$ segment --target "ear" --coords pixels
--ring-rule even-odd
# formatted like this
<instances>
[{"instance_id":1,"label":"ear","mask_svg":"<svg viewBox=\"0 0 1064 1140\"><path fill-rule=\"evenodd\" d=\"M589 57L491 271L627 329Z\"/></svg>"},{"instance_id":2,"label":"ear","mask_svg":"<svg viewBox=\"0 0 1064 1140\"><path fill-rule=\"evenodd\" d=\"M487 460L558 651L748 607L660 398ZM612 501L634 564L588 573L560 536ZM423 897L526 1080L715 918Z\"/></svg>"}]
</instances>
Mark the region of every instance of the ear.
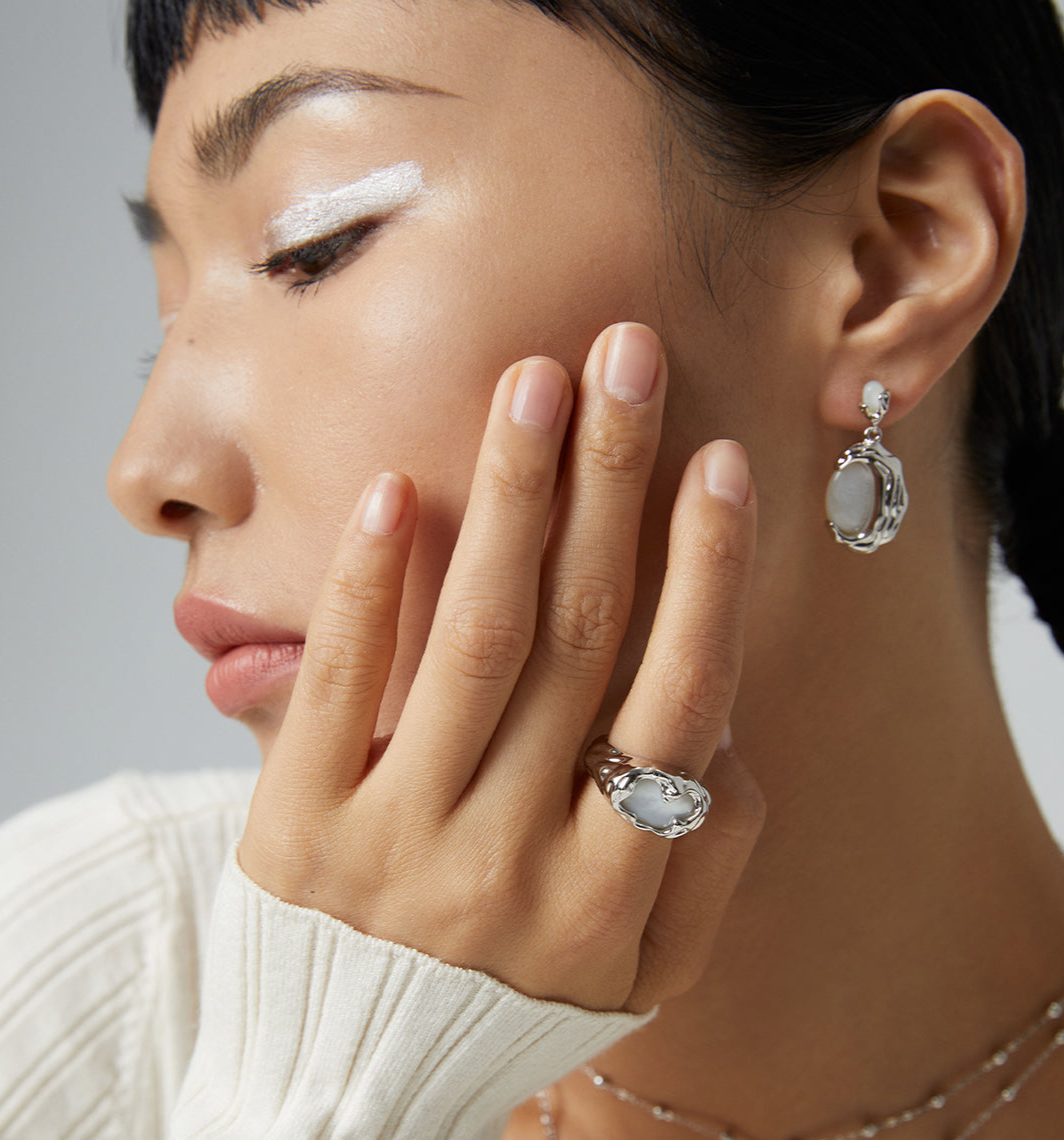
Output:
<instances>
[{"instance_id":1,"label":"ear","mask_svg":"<svg viewBox=\"0 0 1064 1140\"><path fill-rule=\"evenodd\" d=\"M858 156L862 173L851 218L850 242L835 310L837 322L820 408L825 424L841 428L860 428L867 423L859 409L861 390L867 380L878 380L893 393L888 423L910 412L970 344L1004 292L1016 261L1025 217L1024 159L1020 145L984 105L960 92L929 91L902 101L893 109Z\"/></svg>"}]
</instances>

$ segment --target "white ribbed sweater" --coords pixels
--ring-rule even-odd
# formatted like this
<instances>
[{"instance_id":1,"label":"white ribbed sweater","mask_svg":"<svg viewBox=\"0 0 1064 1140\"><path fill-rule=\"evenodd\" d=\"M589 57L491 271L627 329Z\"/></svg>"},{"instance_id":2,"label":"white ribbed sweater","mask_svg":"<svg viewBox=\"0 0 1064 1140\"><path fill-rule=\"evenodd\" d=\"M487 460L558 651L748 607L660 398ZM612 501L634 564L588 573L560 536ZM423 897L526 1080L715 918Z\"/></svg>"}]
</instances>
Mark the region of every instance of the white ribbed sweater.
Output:
<instances>
[{"instance_id":1,"label":"white ribbed sweater","mask_svg":"<svg viewBox=\"0 0 1064 1140\"><path fill-rule=\"evenodd\" d=\"M483 974L446 965L412 950L363 935L329 916L278 901L242 875L233 853L254 784L255 772L215 771L184 775L121 774L93 787L31 809L0 827L0 1139L13 1140L482 1140L499 1137L511 1107L646 1021L630 1015L597 1013L526 997Z\"/></svg>"}]
</instances>

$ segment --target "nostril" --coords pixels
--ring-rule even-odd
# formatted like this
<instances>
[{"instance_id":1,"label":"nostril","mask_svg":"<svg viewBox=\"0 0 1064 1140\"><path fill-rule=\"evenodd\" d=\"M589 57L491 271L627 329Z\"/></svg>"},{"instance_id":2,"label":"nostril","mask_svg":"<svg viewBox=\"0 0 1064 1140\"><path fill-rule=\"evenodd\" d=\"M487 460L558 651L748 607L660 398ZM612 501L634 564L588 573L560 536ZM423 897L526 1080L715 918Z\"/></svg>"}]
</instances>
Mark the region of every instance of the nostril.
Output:
<instances>
[{"instance_id":1,"label":"nostril","mask_svg":"<svg viewBox=\"0 0 1064 1140\"><path fill-rule=\"evenodd\" d=\"M164 519L178 521L183 520L190 516L196 510L195 506L186 502L177 500L166 500L160 508L160 514Z\"/></svg>"}]
</instances>

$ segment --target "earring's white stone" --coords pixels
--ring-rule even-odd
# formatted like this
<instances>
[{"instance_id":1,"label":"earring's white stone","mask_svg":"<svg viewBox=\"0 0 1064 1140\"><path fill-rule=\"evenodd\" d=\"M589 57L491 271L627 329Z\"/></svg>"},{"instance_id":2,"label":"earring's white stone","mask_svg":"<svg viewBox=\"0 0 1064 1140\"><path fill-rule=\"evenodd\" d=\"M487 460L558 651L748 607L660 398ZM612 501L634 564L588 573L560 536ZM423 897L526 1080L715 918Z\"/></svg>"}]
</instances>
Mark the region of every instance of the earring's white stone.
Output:
<instances>
[{"instance_id":1,"label":"earring's white stone","mask_svg":"<svg viewBox=\"0 0 1064 1140\"><path fill-rule=\"evenodd\" d=\"M855 537L867 533L876 514L878 505L878 480L872 466L865 461L855 460L835 472L829 482L826 497L826 509L828 518L841 533L848 537Z\"/></svg>"},{"instance_id":2,"label":"earring's white stone","mask_svg":"<svg viewBox=\"0 0 1064 1140\"><path fill-rule=\"evenodd\" d=\"M688 793L666 800L660 782L653 777L645 776L636 780L632 788L624 797L622 801L626 812L653 827L664 829L692 815L697 806L694 796Z\"/></svg>"},{"instance_id":3,"label":"earring's white stone","mask_svg":"<svg viewBox=\"0 0 1064 1140\"><path fill-rule=\"evenodd\" d=\"M889 408L890 398L889 393L881 382L874 380L870 380L863 385L862 396L862 407L866 409L870 419L878 414L884 415Z\"/></svg>"}]
</instances>

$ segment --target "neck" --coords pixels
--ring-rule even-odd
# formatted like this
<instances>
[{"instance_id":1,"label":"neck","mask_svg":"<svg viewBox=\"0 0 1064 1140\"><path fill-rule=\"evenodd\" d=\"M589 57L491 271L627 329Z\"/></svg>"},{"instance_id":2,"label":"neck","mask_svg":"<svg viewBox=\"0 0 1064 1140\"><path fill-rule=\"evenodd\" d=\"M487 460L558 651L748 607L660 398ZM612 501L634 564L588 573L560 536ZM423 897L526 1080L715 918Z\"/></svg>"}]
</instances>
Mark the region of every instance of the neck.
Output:
<instances>
[{"instance_id":1,"label":"neck","mask_svg":"<svg viewBox=\"0 0 1064 1140\"><path fill-rule=\"evenodd\" d=\"M933 584L883 551L861 567L864 585L849 610L839 604L840 582L825 573L799 607L754 607L767 618L750 633L743 689L757 698L737 705L732 723L737 751L759 780L768 805L768 822L722 928L708 970L694 991L666 1004L653 1024L597 1062L617 1083L691 1112L741 1125L745 1133L767 1139L829 1134L835 1124L906 1108L981 1060L1035 1017L1064 987L1064 868L1027 786L1000 708L985 639L985 624L970 610L981 586L935 597ZM611 1135L650 1138L660 1126L627 1106L596 1104L596 1113L614 1113ZM942 1121L907 1127L904 1140L942 1137ZM564 1091L589 1106L604 1095L571 1079ZM831 614L831 623L795 619L795 614Z\"/></svg>"}]
</instances>

